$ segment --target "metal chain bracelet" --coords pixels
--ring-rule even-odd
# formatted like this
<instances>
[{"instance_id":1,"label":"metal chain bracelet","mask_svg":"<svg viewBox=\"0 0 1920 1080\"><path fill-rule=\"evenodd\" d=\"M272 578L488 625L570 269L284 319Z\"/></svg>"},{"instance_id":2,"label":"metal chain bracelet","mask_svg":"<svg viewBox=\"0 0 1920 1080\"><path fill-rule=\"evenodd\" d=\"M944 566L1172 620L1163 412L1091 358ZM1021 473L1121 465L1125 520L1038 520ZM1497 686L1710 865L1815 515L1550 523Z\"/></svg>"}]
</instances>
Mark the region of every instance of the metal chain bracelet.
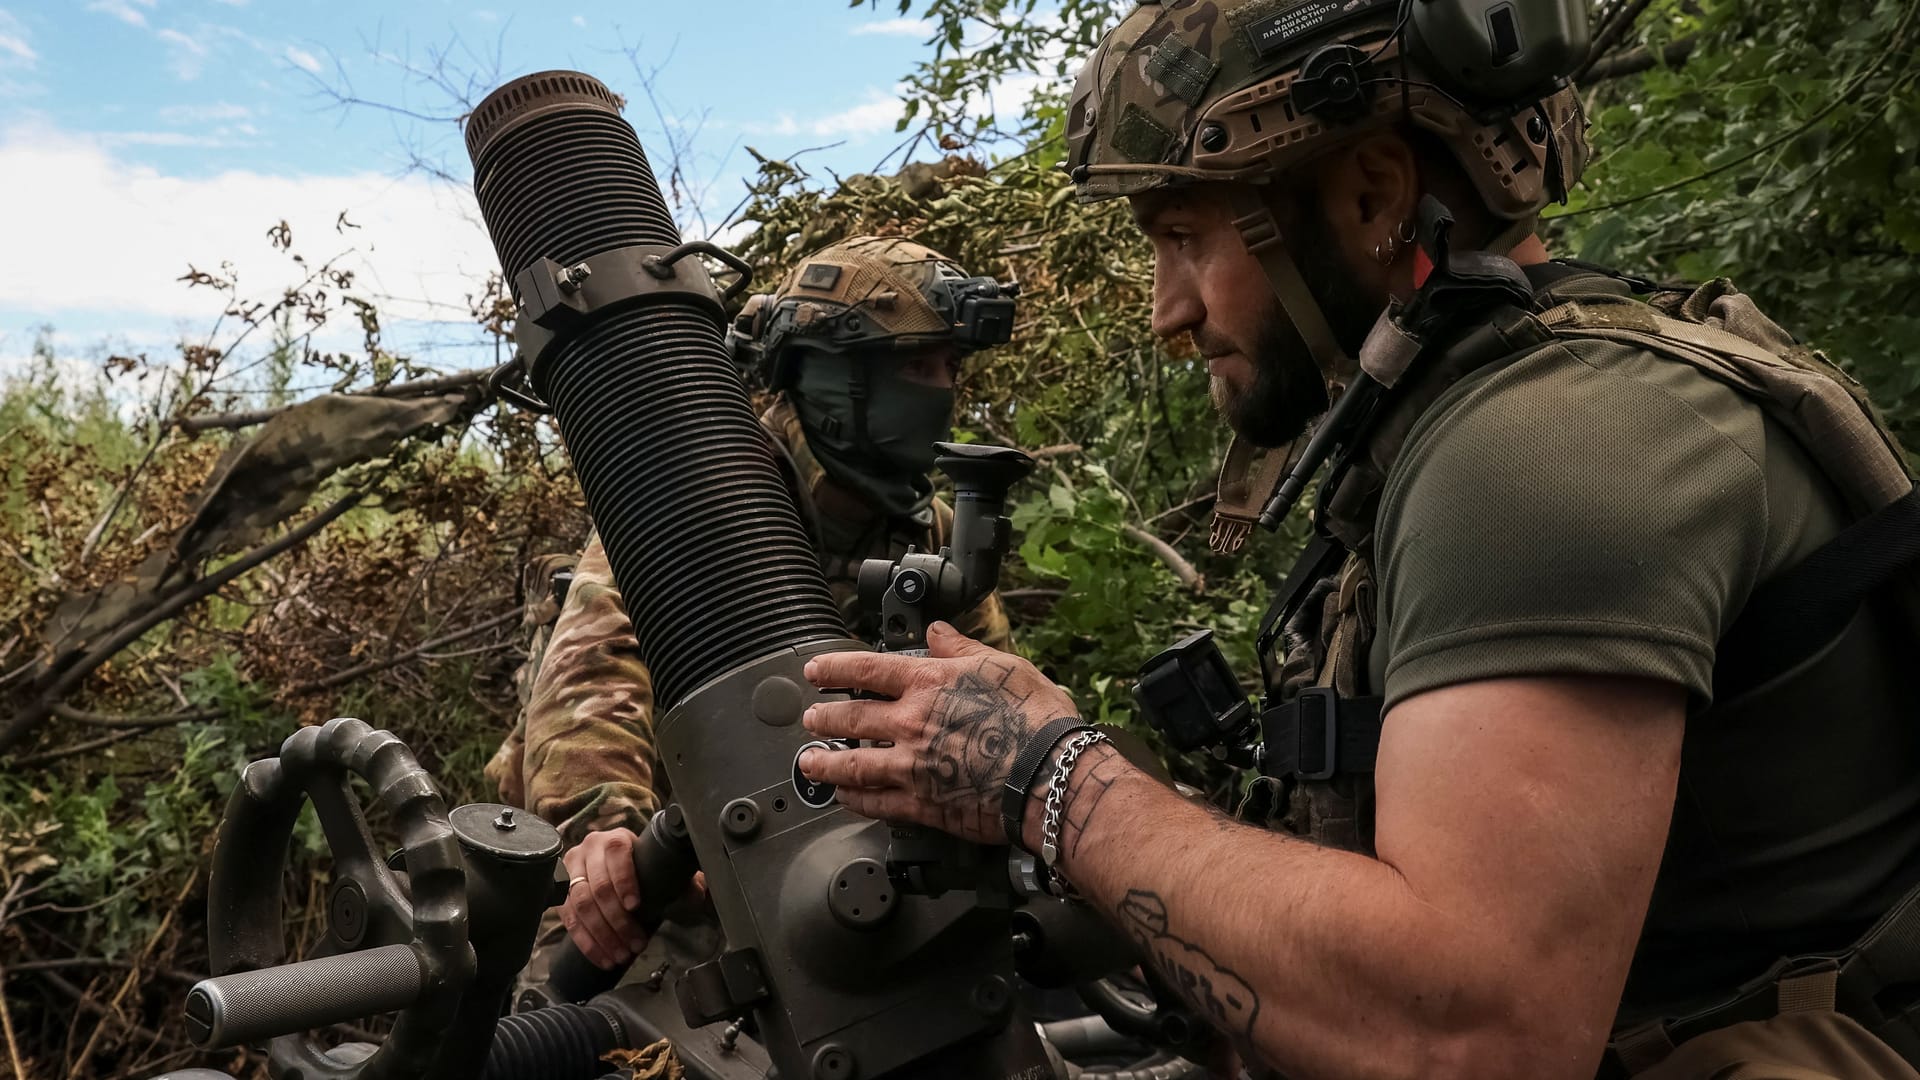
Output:
<instances>
[{"instance_id":1,"label":"metal chain bracelet","mask_svg":"<svg viewBox=\"0 0 1920 1080\"><path fill-rule=\"evenodd\" d=\"M1075 763L1082 752L1096 744L1110 741L1105 733L1097 731L1085 731L1077 734L1068 741L1060 755L1052 776L1044 810L1040 856L1043 863L1054 877L1060 877L1053 869L1058 859L1060 826L1063 814L1066 789Z\"/></svg>"}]
</instances>

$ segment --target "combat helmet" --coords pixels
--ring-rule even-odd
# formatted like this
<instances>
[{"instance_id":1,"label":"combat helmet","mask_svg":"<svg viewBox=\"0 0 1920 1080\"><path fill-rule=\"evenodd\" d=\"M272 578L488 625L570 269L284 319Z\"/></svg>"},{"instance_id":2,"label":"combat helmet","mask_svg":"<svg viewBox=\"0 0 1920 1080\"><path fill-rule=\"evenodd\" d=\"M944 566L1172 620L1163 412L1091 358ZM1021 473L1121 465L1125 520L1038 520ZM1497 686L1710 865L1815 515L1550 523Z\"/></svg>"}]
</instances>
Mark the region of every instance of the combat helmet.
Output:
<instances>
[{"instance_id":1,"label":"combat helmet","mask_svg":"<svg viewBox=\"0 0 1920 1080\"><path fill-rule=\"evenodd\" d=\"M1584 10L1573 0L1144 0L1110 33L1085 63L1069 103L1067 167L1084 201L1096 201L1185 180L1266 180L1346 139L1406 121L1436 136L1452 151L1492 212L1508 220L1524 219L1565 194L1585 164L1584 119L1566 75L1584 58L1587 43ZM1474 15L1484 18L1485 31L1472 26Z\"/></svg>"},{"instance_id":2,"label":"combat helmet","mask_svg":"<svg viewBox=\"0 0 1920 1080\"><path fill-rule=\"evenodd\" d=\"M838 242L803 260L772 293L752 296L734 319L728 341L744 368L760 370L769 389L780 390L793 385L797 345L829 352L877 353L949 343L965 353L1006 343L1012 334L1017 286L968 275L942 253L902 237L861 236Z\"/></svg>"},{"instance_id":3,"label":"combat helmet","mask_svg":"<svg viewBox=\"0 0 1920 1080\"><path fill-rule=\"evenodd\" d=\"M1562 201L1586 163L1585 119L1567 76L1585 57L1588 41L1583 0L1142 0L1100 44L1081 70L1068 106L1066 167L1082 201L1093 202L1186 182L1225 180L1262 184L1348 140L1403 124L1431 133L1450 150L1493 216L1513 223L1492 246L1503 249L1530 233L1535 214L1551 200ZM1249 196L1234 208L1237 226L1324 371L1334 371L1345 361L1303 283L1264 200Z\"/></svg>"},{"instance_id":4,"label":"combat helmet","mask_svg":"<svg viewBox=\"0 0 1920 1080\"><path fill-rule=\"evenodd\" d=\"M929 506L936 443L950 438L955 396L952 387L927 384L906 374L905 354L932 346L947 346L962 354L1006 343L1012 334L1017 286L967 274L941 253L905 238L865 236L836 243L802 260L773 293L752 297L734 321L728 338L737 362L772 391L784 393L794 409L811 453L838 484L892 515L921 515Z\"/></svg>"}]
</instances>

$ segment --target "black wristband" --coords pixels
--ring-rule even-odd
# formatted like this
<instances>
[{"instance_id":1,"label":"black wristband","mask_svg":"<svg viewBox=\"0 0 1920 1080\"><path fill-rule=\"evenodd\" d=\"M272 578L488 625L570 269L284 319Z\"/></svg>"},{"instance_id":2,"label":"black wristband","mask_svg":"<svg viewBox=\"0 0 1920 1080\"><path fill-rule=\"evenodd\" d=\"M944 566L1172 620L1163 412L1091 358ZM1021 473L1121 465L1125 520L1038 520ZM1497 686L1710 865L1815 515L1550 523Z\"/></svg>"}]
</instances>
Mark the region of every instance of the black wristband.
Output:
<instances>
[{"instance_id":1,"label":"black wristband","mask_svg":"<svg viewBox=\"0 0 1920 1080\"><path fill-rule=\"evenodd\" d=\"M1009 843L1024 850L1021 840L1026 802L1053 750L1063 738L1076 731L1090 730L1094 727L1073 716L1055 718L1042 727L1021 751L1012 764L1002 794L1001 817Z\"/></svg>"}]
</instances>

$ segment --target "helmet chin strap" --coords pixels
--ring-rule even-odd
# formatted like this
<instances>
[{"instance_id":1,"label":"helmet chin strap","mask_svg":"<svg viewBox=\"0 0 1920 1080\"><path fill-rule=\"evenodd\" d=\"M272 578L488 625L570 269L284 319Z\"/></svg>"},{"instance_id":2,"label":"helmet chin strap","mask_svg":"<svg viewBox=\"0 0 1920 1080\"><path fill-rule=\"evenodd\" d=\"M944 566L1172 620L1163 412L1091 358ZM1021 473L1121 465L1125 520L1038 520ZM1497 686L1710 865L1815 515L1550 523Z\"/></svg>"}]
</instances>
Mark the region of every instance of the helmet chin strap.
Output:
<instances>
[{"instance_id":1,"label":"helmet chin strap","mask_svg":"<svg viewBox=\"0 0 1920 1080\"><path fill-rule=\"evenodd\" d=\"M1329 380L1346 383L1356 372L1355 362L1340 345L1285 244L1276 218L1256 187L1237 184L1233 197L1234 224L1248 251L1259 261L1268 282L1322 375Z\"/></svg>"},{"instance_id":2,"label":"helmet chin strap","mask_svg":"<svg viewBox=\"0 0 1920 1080\"><path fill-rule=\"evenodd\" d=\"M1343 433L1368 413L1380 387L1362 373L1354 357L1342 347L1285 244L1276 218L1256 187L1242 186L1233 195L1234 224L1249 252L1258 260L1273 292L1307 348L1316 367L1327 382L1345 387L1329 412L1306 437L1247 470L1243 478L1223 476L1223 488L1229 480L1248 487L1242 505L1257 509L1252 519L1265 529L1274 530L1299 496L1307 480L1344 438ZM1241 545L1247 525L1238 513L1223 518L1217 507L1214 541L1216 550L1235 550Z\"/></svg>"},{"instance_id":3,"label":"helmet chin strap","mask_svg":"<svg viewBox=\"0 0 1920 1080\"><path fill-rule=\"evenodd\" d=\"M1363 344L1358 358L1349 355L1339 342L1286 247L1272 211L1256 189L1247 186L1234 193L1235 224L1249 252L1259 261L1270 285L1325 380L1343 387L1326 415L1317 422L1301 447L1296 441L1285 470L1262 469L1257 473L1263 485L1271 483L1256 521L1267 530L1275 530L1305 490L1310 478L1330 456L1343 451L1363 432L1387 388L1393 386L1420 345L1402 331L1386 308Z\"/></svg>"}]
</instances>

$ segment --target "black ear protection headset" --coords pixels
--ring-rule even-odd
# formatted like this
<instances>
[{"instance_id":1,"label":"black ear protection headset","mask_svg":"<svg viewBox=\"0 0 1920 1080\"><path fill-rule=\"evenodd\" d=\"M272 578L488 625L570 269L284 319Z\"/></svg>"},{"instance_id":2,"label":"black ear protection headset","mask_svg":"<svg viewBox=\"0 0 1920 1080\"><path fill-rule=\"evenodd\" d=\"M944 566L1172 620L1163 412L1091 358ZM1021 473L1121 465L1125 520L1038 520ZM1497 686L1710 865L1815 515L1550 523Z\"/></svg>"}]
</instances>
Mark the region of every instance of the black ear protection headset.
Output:
<instances>
[{"instance_id":1,"label":"black ear protection headset","mask_svg":"<svg viewBox=\"0 0 1920 1080\"><path fill-rule=\"evenodd\" d=\"M1535 103L1562 88L1585 59L1591 42L1584 0L1399 0L1399 15L1388 41L1401 40L1404 53L1435 81L1429 84L1473 115L1491 118L1513 115L1517 103ZM1330 121L1351 120L1369 108L1375 84L1404 82L1402 77L1375 72L1373 64L1386 42L1369 50L1350 44L1328 44L1309 54L1291 90L1295 107ZM1356 16L1379 6L1377 2L1349 5Z\"/></svg>"}]
</instances>

